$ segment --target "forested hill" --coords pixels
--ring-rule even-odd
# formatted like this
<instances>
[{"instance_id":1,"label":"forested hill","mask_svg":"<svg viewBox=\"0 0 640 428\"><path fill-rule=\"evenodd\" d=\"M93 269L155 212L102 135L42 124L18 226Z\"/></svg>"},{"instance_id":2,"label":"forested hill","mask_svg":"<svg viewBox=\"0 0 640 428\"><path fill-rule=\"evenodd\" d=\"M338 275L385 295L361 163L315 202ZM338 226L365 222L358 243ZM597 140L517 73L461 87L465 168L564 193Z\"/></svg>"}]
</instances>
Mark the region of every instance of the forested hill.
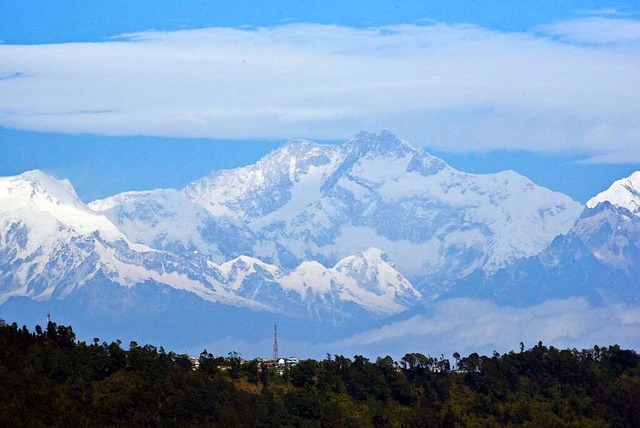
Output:
<instances>
[{"instance_id":1,"label":"forested hill","mask_svg":"<svg viewBox=\"0 0 640 428\"><path fill-rule=\"evenodd\" d=\"M614 346L581 350L561 350L539 344L531 349L488 357L475 354L462 358L456 354L451 362L443 357L436 359L419 354L407 354L398 363L389 357L379 358L374 362L362 357L327 356L323 361L305 360L277 375L275 368L265 366L259 361L243 361L234 354L222 358L203 351L197 369L189 358L151 345L141 346L133 342L124 350L119 342L107 344L97 338L90 344L76 341L72 328L51 323L44 330L37 326L34 332L0 321L0 420L3 426L284 426L339 427L364 426L507 426L512 425L598 427L640 427L640 356L635 352Z\"/></svg>"}]
</instances>

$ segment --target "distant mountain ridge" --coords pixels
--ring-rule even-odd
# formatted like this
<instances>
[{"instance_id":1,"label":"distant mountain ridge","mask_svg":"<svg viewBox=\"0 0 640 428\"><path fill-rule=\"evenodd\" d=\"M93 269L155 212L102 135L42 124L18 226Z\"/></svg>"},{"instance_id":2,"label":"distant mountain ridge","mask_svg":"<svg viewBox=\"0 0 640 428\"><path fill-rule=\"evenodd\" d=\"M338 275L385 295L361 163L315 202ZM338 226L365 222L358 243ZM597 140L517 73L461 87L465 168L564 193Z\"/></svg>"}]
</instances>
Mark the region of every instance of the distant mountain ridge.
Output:
<instances>
[{"instance_id":1,"label":"distant mountain ridge","mask_svg":"<svg viewBox=\"0 0 640 428\"><path fill-rule=\"evenodd\" d=\"M640 172L636 172L628 178L616 181L611 187L590 200L580 217L568 233L557 237L550 246L538 255L520 260L513 265L484 276L478 275L463 280L447 297L470 296L495 299L506 304L531 305L552 298L562 298L572 296L585 296L595 305L630 303L640 303L640 212L636 209L640 201Z\"/></svg>"},{"instance_id":2,"label":"distant mountain ridge","mask_svg":"<svg viewBox=\"0 0 640 428\"><path fill-rule=\"evenodd\" d=\"M331 339L330 326L355 330L388 317L399 319L406 310L419 312L422 303L453 297L482 297L508 305L531 305L554 297L585 296L596 304L640 301L640 172L618 181L588 202L586 209L567 196L538 186L514 171L481 175L459 172L441 160L385 131L378 134L360 133L342 146L318 144L301 140L289 142L252 165L211 173L180 190L168 189L127 192L87 204L80 201L68 180L57 180L37 170L0 179L0 313L7 307L14 313L51 305L105 326L134 322L151 331L155 322L171 330L173 321L183 323L190 318L216 323L218 336L230 328L217 325L235 314L243 314L243 326L273 318L314 328Z\"/></svg>"}]
</instances>

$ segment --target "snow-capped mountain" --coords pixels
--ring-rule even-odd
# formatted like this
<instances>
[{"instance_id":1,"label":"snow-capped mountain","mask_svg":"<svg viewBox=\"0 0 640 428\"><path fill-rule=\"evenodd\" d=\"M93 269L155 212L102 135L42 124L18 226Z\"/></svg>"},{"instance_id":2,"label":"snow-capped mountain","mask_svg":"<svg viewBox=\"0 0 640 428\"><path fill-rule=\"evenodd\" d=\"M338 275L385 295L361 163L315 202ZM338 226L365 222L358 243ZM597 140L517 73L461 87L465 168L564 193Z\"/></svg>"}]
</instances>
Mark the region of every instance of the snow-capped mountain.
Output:
<instances>
[{"instance_id":1,"label":"snow-capped mountain","mask_svg":"<svg viewBox=\"0 0 640 428\"><path fill-rule=\"evenodd\" d=\"M0 177L0 226L0 289L0 302L13 295L28 295L35 298L49 298L56 289L63 295L71 291L87 274L95 269L94 251L98 236L105 240L117 241L126 239L107 218L88 209L77 197L70 183L66 180L55 180L38 171L31 171L15 177Z\"/></svg>"},{"instance_id":2,"label":"snow-capped mountain","mask_svg":"<svg viewBox=\"0 0 640 428\"><path fill-rule=\"evenodd\" d=\"M416 304L422 296L408 280L396 271L387 256L378 249L371 248L366 251L340 260L333 268L327 268L317 262L304 262L293 270L286 270L247 256L241 256L219 266L223 281L240 296L262 302L283 312L299 311L301 315L314 316L325 316L329 314L333 317L342 310L340 306L346 303L362 308L377 316L387 316L401 312Z\"/></svg>"},{"instance_id":3,"label":"snow-capped mountain","mask_svg":"<svg viewBox=\"0 0 640 428\"><path fill-rule=\"evenodd\" d=\"M503 303L528 305L537 303L553 297L586 296L594 303L613 302L640 302L640 219L637 208L640 172L636 172L629 177L615 182L609 189L590 200L577 222L568 233L557 237L550 246L538 255L518 262L513 265L484 277L476 276L460 282L448 296L472 295L496 298Z\"/></svg>"},{"instance_id":4,"label":"snow-capped mountain","mask_svg":"<svg viewBox=\"0 0 640 428\"><path fill-rule=\"evenodd\" d=\"M613 205L619 207L626 208L634 214L640 216L640 171L636 171L628 177L616 181L606 190L600 193L588 201L586 205L589 208L594 208L600 203L607 201Z\"/></svg>"},{"instance_id":5,"label":"snow-capped mountain","mask_svg":"<svg viewBox=\"0 0 640 428\"><path fill-rule=\"evenodd\" d=\"M475 271L492 272L521 258L539 254L558 234L567 233L583 208L568 197L541 187L512 171L482 175L459 172L439 159L383 130L380 134L362 132L342 146L318 144L306 141L293 141L274 151L253 165L226 171L216 171L182 189L181 207L168 203L162 191L119 195L89 206L106 215L133 241L169 250L180 246L227 259L247 254L280 267L292 269L304 261L317 261L330 267L343 258L371 247L379 248L396 261L398 270L428 297L435 297L454 281ZM188 242L177 236L172 225L165 221L168 212L173 221L189 225ZM181 214L195 212L198 207L205 209L210 217Z\"/></svg>"},{"instance_id":6,"label":"snow-capped mountain","mask_svg":"<svg viewBox=\"0 0 640 428\"><path fill-rule=\"evenodd\" d=\"M30 313L37 319L52 308L98 331L139 332L162 341L170 334L188 344L201 339L203 330L220 340L230 334L264 337L264 327L276 321L305 341L310 334L333 341L339 329L344 334L423 311L425 301L457 296L490 298L509 305L531 305L553 298L585 296L596 304L640 301L640 216L638 210L640 172L617 182L588 202L586 209L564 195L540 187L514 172L481 175L464 173L386 132L378 134L361 133L342 146L293 141L274 151L255 164L233 170L213 172L180 190L166 189L124 193L84 205L67 180L58 180L37 171L0 179L0 315L16 318Z\"/></svg>"},{"instance_id":7,"label":"snow-capped mountain","mask_svg":"<svg viewBox=\"0 0 640 428\"><path fill-rule=\"evenodd\" d=\"M227 292L213 280L208 280L213 274L184 256L161 252L144 245L130 242L108 218L91 210L79 200L71 184L66 180L56 180L38 171L31 171L18 176L0 178L0 292L0 303L12 296L26 296L36 299L64 298L78 288L98 277L125 286L130 286L146 281L155 281L174 288L192 292L205 299L233 304L262 306L257 302L252 302Z\"/></svg>"},{"instance_id":8,"label":"snow-capped mountain","mask_svg":"<svg viewBox=\"0 0 640 428\"><path fill-rule=\"evenodd\" d=\"M289 274L283 278L282 283L285 289L294 290L302 295L311 293L321 296L330 296L337 300L355 303L359 306L368 308L372 312L384 315L389 315L400 312L416 304L421 299L421 294L413 287L411 283L396 270L386 254L376 248L371 248L354 256L349 256L341 260L332 269L327 269L317 262L304 262Z\"/></svg>"},{"instance_id":9,"label":"snow-capped mountain","mask_svg":"<svg viewBox=\"0 0 640 428\"><path fill-rule=\"evenodd\" d=\"M187 251L193 243L185 239L185 245L172 252L157 250L141 244L132 243L106 217L91 210L79 200L70 183L65 180L56 180L38 171L32 171L19 176L0 178L0 303L13 296L24 296L39 300L62 299L87 284L104 283L117 284L123 287L133 287L145 283L153 283L192 293L205 300L298 316L323 316L330 314L333 319L345 319L350 317L350 307L356 307L377 316L389 315L405 310L422 297L403 276L396 271L386 256L374 249L343 260L332 269L318 265L313 272L306 272L303 266L290 272L243 255L219 266L208 255ZM175 225L171 224L173 217L165 211L152 213L165 221L175 238L198 238L188 224L179 224L185 217L179 217ZM162 191L166 207L183 210L188 204L169 204L182 196L176 192ZM191 211L179 211L197 221L201 217L197 206ZM149 193L136 193L136 202ZM108 209L106 200L101 206Z\"/></svg>"}]
</instances>

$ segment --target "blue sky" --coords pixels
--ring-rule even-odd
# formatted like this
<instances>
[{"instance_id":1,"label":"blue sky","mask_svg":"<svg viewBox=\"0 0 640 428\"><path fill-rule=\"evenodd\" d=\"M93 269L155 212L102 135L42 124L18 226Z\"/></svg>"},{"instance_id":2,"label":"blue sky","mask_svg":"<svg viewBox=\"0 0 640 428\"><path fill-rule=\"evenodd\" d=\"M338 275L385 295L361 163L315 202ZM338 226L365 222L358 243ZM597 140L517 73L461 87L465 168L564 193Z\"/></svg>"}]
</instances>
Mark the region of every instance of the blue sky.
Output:
<instances>
[{"instance_id":1,"label":"blue sky","mask_svg":"<svg viewBox=\"0 0 640 428\"><path fill-rule=\"evenodd\" d=\"M261 0L244 1L220 0L214 2L196 1L147 0L143 1L124 0L68 2L56 0L5 0L0 18L0 41L20 44L101 41L119 34L151 30L173 30L211 27L272 26L290 22L309 22L360 27L408 23L420 20L432 20L451 23L470 23L490 28L509 31L522 31L538 25L576 17L584 12L614 9L622 13L638 12L638 2L623 1L619 2L540 0L534 2L521 0L445 1L368 1L357 2L304 0L280 0L276 2Z\"/></svg>"},{"instance_id":2,"label":"blue sky","mask_svg":"<svg viewBox=\"0 0 640 428\"><path fill-rule=\"evenodd\" d=\"M129 189L181 186L211 170L249 164L291 137L334 142L345 140L360 130L388 129L438 155L455 167L469 172L491 172L511 168L550 188L564 192L583 202L618 178L640 168L640 79L636 76L640 58L640 9L637 2L553 1L382 2L252 1L247 2L93 1L74 2L9 0L3 3L0 26L0 176L37 168L71 179L83 199L89 200Z\"/></svg>"}]
</instances>

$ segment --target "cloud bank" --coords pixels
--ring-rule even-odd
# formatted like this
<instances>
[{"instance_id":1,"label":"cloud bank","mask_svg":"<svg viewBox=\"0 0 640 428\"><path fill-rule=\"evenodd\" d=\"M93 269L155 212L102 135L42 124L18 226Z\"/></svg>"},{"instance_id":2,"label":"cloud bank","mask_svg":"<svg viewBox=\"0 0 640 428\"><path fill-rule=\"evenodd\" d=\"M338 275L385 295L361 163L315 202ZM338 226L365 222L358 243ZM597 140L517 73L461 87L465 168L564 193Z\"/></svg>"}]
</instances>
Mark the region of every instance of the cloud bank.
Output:
<instances>
[{"instance_id":1,"label":"cloud bank","mask_svg":"<svg viewBox=\"0 0 640 428\"><path fill-rule=\"evenodd\" d=\"M0 126L49 132L194 137L229 139L282 139L290 138L343 139L360 129L388 128L416 144L447 151L476 151L500 148L542 151L578 151L591 154L596 162L640 161L640 80L637 73L640 62L640 21L606 16L587 17L537 28L528 33L505 33L475 26L438 23L364 28L306 24L295 24L253 29L224 28L128 34L105 42L38 45L0 45Z\"/></svg>"},{"instance_id":2,"label":"cloud bank","mask_svg":"<svg viewBox=\"0 0 640 428\"><path fill-rule=\"evenodd\" d=\"M528 349L541 341L548 346L580 349L617 344L628 349L640 349L640 307L636 305L626 305L602 307L592 307L582 298L572 298L547 301L534 307L524 308L500 306L491 301L461 298L435 303L428 314L416 315L405 320L392 323L333 342L320 343L311 341L304 343L286 340L287 331L281 331L280 349L284 353L303 357L322 358L328 353L349 356L360 354L372 358L379 356L390 355L397 359L409 352L420 352L426 355L451 357L454 351L466 356L473 352L489 355L495 350L501 353L517 350L521 341ZM248 357L263 356L272 344L268 340L252 342L230 337L213 343L204 344L190 351L195 352L205 348L222 353L232 350L239 350Z\"/></svg>"},{"instance_id":3,"label":"cloud bank","mask_svg":"<svg viewBox=\"0 0 640 428\"><path fill-rule=\"evenodd\" d=\"M463 298L444 301L436 305L430 315L417 315L404 321L389 324L377 329L358 334L332 345L352 350L365 349L372 354L384 354L386 349L396 352L404 348L409 352L413 349L424 352L451 354L456 351L467 354L474 352L489 354L494 350L502 353L517 349L521 341L529 348L541 341L546 344L564 348L587 348L597 345L608 345L619 344L625 348L640 349L640 337L636 334L640 329L640 307L629 305L602 307L592 307L582 298L551 300L530 308L518 308L498 305L490 301Z\"/></svg>"}]
</instances>

